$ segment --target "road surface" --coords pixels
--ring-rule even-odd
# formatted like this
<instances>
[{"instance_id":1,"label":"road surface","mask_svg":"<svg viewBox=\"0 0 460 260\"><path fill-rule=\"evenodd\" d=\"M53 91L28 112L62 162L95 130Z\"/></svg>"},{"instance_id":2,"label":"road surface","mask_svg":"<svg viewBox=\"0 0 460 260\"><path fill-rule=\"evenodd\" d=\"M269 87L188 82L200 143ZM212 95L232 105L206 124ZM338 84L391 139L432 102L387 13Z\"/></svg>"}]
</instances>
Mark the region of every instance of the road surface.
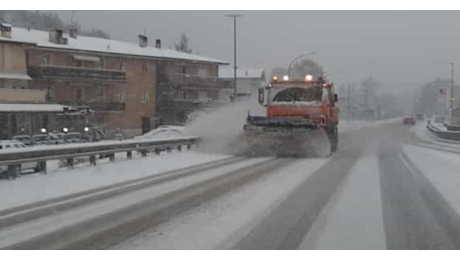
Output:
<instances>
[{"instance_id":1,"label":"road surface","mask_svg":"<svg viewBox=\"0 0 460 260\"><path fill-rule=\"evenodd\" d=\"M460 245L460 225L459 208L452 203L452 198L425 174L426 169L420 167L421 163L403 151L410 149L431 149L427 148L403 148L408 145L417 145L421 141L414 136L409 127L396 123L387 123L340 134L339 151L329 158L226 158L149 177L133 180L7 209L0 210L0 248L15 249L458 249Z\"/></svg>"}]
</instances>

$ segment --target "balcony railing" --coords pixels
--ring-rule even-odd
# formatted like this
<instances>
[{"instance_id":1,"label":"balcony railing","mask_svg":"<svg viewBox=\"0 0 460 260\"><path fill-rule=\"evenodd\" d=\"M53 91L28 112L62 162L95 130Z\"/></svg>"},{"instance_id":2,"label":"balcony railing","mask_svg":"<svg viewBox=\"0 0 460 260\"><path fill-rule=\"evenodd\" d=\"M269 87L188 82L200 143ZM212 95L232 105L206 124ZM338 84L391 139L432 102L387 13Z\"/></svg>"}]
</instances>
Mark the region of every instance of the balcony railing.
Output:
<instances>
[{"instance_id":1,"label":"balcony railing","mask_svg":"<svg viewBox=\"0 0 460 260\"><path fill-rule=\"evenodd\" d=\"M97 112L97 111L102 112L117 111L121 111L125 110L126 105L124 102L110 101L105 102L101 101L100 102L88 101L66 101L62 102L59 102L60 104L77 107L87 107Z\"/></svg>"},{"instance_id":2,"label":"balcony railing","mask_svg":"<svg viewBox=\"0 0 460 260\"><path fill-rule=\"evenodd\" d=\"M232 81L224 80L220 78L216 77L207 77L195 75L182 74L168 73L163 73L160 77L160 83L167 83L172 85L190 88L201 89L219 89L232 88Z\"/></svg>"},{"instance_id":3,"label":"balcony railing","mask_svg":"<svg viewBox=\"0 0 460 260\"><path fill-rule=\"evenodd\" d=\"M43 65L38 66L28 66L28 74L34 79L64 80L92 81L113 82L126 82L126 72L119 70L112 70L95 68L75 67L59 66Z\"/></svg>"}]
</instances>

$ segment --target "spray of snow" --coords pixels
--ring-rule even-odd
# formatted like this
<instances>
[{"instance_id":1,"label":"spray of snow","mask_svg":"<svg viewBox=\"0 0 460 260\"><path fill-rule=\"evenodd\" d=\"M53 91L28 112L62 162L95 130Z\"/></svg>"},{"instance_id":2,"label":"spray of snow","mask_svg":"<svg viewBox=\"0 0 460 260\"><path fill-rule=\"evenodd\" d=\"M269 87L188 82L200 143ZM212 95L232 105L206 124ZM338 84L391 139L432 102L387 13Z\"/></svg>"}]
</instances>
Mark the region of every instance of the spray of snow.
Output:
<instances>
[{"instance_id":1,"label":"spray of snow","mask_svg":"<svg viewBox=\"0 0 460 260\"><path fill-rule=\"evenodd\" d=\"M238 139L243 132L243 128L248 112L252 115L264 115L265 111L263 107L259 105L255 95L252 95L252 97L246 100L233 103L227 105L215 110L201 114L186 127L186 133L191 135L200 136L203 142L202 143L201 150L212 153L220 153L229 154L234 152L230 147L233 142Z\"/></svg>"}]
</instances>

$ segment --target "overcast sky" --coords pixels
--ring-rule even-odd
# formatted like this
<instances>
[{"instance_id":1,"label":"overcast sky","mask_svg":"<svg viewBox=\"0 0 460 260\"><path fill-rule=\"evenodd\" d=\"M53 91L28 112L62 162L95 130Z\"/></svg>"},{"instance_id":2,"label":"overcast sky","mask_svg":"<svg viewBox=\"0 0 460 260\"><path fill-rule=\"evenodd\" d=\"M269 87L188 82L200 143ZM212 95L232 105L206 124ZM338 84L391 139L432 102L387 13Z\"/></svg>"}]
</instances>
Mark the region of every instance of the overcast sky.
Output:
<instances>
[{"instance_id":1,"label":"overcast sky","mask_svg":"<svg viewBox=\"0 0 460 260\"><path fill-rule=\"evenodd\" d=\"M173 47L183 32L189 37L193 51L202 55L225 60L233 64L233 21L224 14L236 13L245 14L238 21L238 67L243 68L264 68L269 73L273 67L286 67L292 59L301 54L316 51L320 53L311 57L322 65L327 73L347 72L330 77L338 84L356 82L367 76L373 76L382 84L381 88L392 90L400 90L418 86L437 77L451 78L449 61L457 61L460 56L460 12L450 11L257 11L78 11L74 18L85 28L99 28L110 34L111 38L127 41L137 41L137 35L145 30L152 45L155 38L161 38L164 47ZM65 21L70 21L70 11L57 11ZM456 79L460 79L460 61L457 75Z\"/></svg>"}]
</instances>

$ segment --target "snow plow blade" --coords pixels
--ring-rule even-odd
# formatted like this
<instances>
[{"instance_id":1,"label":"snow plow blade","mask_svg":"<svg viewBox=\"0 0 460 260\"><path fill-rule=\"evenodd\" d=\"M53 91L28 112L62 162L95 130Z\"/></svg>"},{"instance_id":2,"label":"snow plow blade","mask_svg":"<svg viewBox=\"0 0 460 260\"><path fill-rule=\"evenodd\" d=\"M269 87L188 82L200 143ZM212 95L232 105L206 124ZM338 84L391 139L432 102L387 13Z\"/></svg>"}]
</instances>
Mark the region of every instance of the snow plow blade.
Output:
<instances>
[{"instance_id":1,"label":"snow plow blade","mask_svg":"<svg viewBox=\"0 0 460 260\"><path fill-rule=\"evenodd\" d=\"M254 117L248 116L247 123L244 127L244 133L242 138L245 146L241 150L241 155L250 156L267 156L290 157L324 157L330 155L330 147L328 137L325 130L317 124L310 122L304 118L284 118Z\"/></svg>"}]
</instances>

